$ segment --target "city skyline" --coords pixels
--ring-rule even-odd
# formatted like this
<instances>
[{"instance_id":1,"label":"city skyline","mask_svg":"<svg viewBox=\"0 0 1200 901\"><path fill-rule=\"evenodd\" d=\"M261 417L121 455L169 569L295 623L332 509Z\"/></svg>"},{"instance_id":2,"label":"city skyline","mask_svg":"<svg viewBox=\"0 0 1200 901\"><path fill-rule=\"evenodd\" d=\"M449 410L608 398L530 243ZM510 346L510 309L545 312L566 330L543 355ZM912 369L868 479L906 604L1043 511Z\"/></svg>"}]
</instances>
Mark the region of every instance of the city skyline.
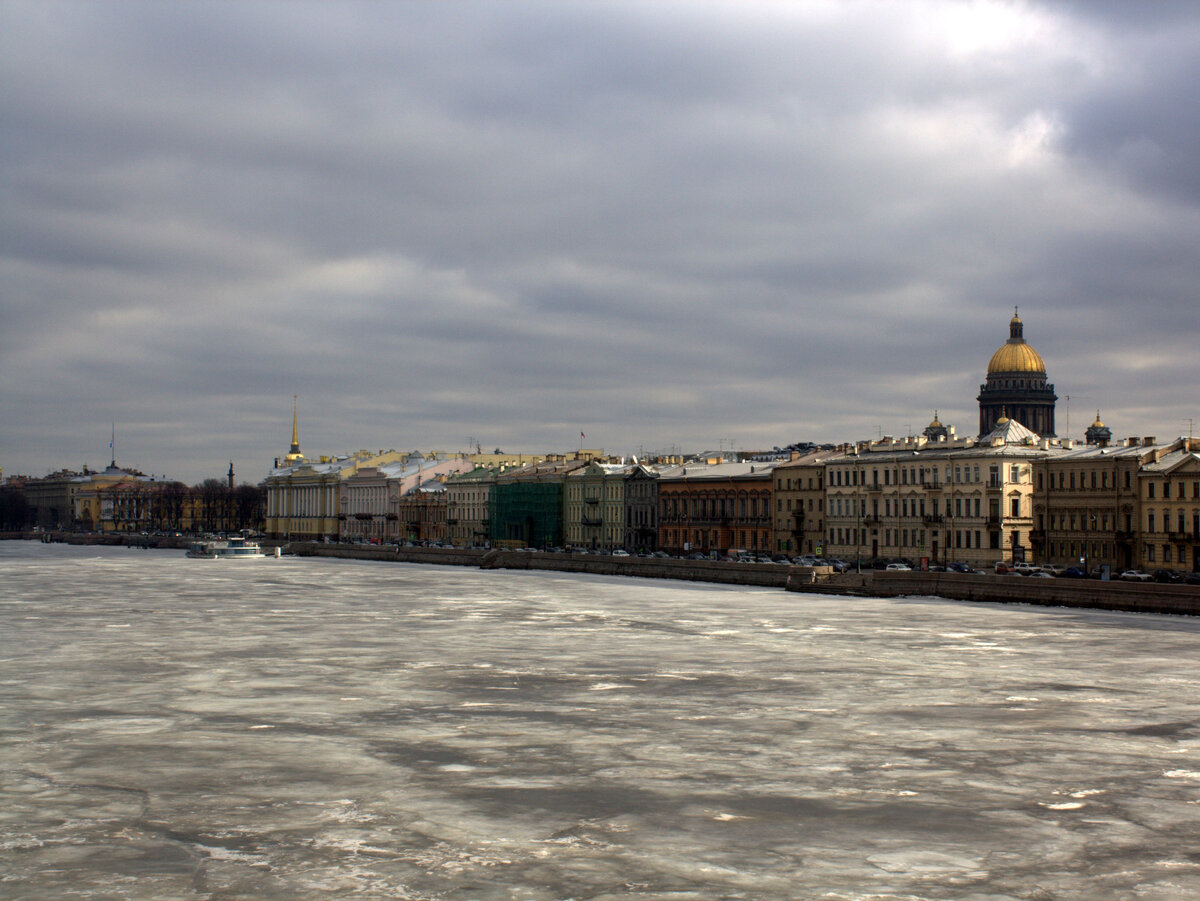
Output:
<instances>
[{"instance_id":1,"label":"city skyline","mask_svg":"<svg viewBox=\"0 0 1200 901\"><path fill-rule=\"evenodd\" d=\"M299 395L301 448L310 456L371 448L572 452L581 435L611 454L840 442L919 433L934 416L972 435L989 356L1004 342L1015 305L1058 393L1058 435L1079 439L1098 409L1114 435L1185 435L1196 416L1200 172L1193 152L1200 116L1188 96L1200 68L1200 13L1182 4L547 4L5 4L0 5L3 242L0 270L0 463L6 476L108 465L112 422L117 463L193 484L234 466L239 480L258 482L289 447L293 395Z\"/></svg>"}]
</instances>

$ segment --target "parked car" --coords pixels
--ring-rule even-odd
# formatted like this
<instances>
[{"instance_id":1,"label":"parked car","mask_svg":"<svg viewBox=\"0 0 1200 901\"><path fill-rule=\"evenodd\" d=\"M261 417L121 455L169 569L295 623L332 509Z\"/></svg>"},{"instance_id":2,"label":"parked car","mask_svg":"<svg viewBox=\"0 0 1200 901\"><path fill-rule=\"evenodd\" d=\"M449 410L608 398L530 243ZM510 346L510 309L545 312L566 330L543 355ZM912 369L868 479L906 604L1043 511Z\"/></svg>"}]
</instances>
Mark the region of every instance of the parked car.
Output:
<instances>
[{"instance_id":1,"label":"parked car","mask_svg":"<svg viewBox=\"0 0 1200 901\"><path fill-rule=\"evenodd\" d=\"M1072 567L1066 567L1059 575L1060 578L1086 578L1086 575L1082 569L1078 567L1070 566Z\"/></svg>"},{"instance_id":2,"label":"parked car","mask_svg":"<svg viewBox=\"0 0 1200 901\"><path fill-rule=\"evenodd\" d=\"M911 571L911 567L909 565L901 563L891 563L886 565L886 571Z\"/></svg>"},{"instance_id":3,"label":"parked car","mask_svg":"<svg viewBox=\"0 0 1200 901\"><path fill-rule=\"evenodd\" d=\"M612 551L612 556L617 557L628 557L630 556L629 552L623 549L618 548Z\"/></svg>"},{"instance_id":4,"label":"parked car","mask_svg":"<svg viewBox=\"0 0 1200 901\"><path fill-rule=\"evenodd\" d=\"M1050 579L1056 578L1053 574L1040 569L1028 574L1030 578Z\"/></svg>"},{"instance_id":5,"label":"parked car","mask_svg":"<svg viewBox=\"0 0 1200 901\"><path fill-rule=\"evenodd\" d=\"M1119 579L1125 581L1150 582L1154 580L1153 576L1147 573L1136 570L1126 570L1120 574Z\"/></svg>"},{"instance_id":6,"label":"parked car","mask_svg":"<svg viewBox=\"0 0 1200 901\"><path fill-rule=\"evenodd\" d=\"M962 562L951 562L946 565L946 571L968 574L976 572L974 569L967 564Z\"/></svg>"},{"instance_id":7,"label":"parked car","mask_svg":"<svg viewBox=\"0 0 1200 901\"><path fill-rule=\"evenodd\" d=\"M1194 585L1200 585L1200 572L1193 571L1184 575L1183 580L1183 584Z\"/></svg>"},{"instance_id":8,"label":"parked car","mask_svg":"<svg viewBox=\"0 0 1200 901\"><path fill-rule=\"evenodd\" d=\"M1013 572L1027 576L1039 571L1039 567L1030 562L1024 561L1020 561L1013 564L1011 568Z\"/></svg>"},{"instance_id":9,"label":"parked car","mask_svg":"<svg viewBox=\"0 0 1200 901\"><path fill-rule=\"evenodd\" d=\"M1184 581L1183 574L1167 569L1157 569L1154 574L1154 581L1159 583L1178 584Z\"/></svg>"},{"instance_id":10,"label":"parked car","mask_svg":"<svg viewBox=\"0 0 1200 901\"><path fill-rule=\"evenodd\" d=\"M1009 564L1003 561L997 561L994 566L994 572L997 574L1007 574L1013 571Z\"/></svg>"},{"instance_id":11,"label":"parked car","mask_svg":"<svg viewBox=\"0 0 1200 901\"><path fill-rule=\"evenodd\" d=\"M1045 563L1041 565L1041 570L1053 576L1060 576L1067 567L1063 564L1049 563Z\"/></svg>"}]
</instances>

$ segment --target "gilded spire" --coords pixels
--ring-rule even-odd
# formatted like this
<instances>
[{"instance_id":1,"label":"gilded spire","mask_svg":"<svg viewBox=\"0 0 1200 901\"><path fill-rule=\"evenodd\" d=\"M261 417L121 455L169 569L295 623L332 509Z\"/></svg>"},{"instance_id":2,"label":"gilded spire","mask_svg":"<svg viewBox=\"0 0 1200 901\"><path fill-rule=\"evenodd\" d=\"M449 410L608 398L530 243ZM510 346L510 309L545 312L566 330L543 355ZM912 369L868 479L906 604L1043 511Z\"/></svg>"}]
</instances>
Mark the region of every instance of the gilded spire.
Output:
<instances>
[{"instance_id":1,"label":"gilded spire","mask_svg":"<svg viewBox=\"0 0 1200 901\"><path fill-rule=\"evenodd\" d=\"M289 452L285 459L290 462L301 459L303 456L300 450L298 435L298 424L297 395L293 395L293 422L292 437Z\"/></svg>"}]
</instances>

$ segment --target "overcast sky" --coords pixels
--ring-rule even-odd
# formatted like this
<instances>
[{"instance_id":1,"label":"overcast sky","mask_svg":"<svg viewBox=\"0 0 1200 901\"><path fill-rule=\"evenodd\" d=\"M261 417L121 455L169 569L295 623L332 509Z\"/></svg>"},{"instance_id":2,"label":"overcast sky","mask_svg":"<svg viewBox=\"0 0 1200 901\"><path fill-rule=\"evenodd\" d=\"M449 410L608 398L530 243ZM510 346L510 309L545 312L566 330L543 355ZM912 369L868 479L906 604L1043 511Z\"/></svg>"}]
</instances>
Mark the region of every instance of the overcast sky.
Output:
<instances>
[{"instance_id":1,"label":"overcast sky","mask_svg":"<svg viewBox=\"0 0 1200 901\"><path fill-rule=\"evenodd\" d=\"M1115 435L1185 435L1200 406L1200 3L549 2L0 2L0 463L6 476L107 464L114 421L117 464L194 483L235 466L239 480L258 481L289 446L293 395L299 395L301 449L310 455L393 448L567 452L583 443L615 454L842 441L921 431L937 411L964 436L978 429L977 395L991 354L1005 341L1015 304L1057 390L1059 434L1081 435L1098 410Z\"/></svg>"}]
</instances>

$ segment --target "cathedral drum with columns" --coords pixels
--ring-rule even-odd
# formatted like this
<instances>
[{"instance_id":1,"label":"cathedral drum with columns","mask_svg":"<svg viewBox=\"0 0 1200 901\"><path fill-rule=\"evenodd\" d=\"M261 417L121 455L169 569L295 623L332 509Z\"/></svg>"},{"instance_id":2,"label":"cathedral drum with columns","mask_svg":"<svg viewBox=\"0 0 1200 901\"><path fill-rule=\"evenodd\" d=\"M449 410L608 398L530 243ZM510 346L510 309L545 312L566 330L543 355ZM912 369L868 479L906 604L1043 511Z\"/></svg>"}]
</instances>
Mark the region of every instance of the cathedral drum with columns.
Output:
<instances>
[{"instance_id":1,"label":"cathedral drum with columns","mask_svg":"<svg viewBox=\"0 0 1200 901\"><path fill-rule=\"evenodd\" d=\"M1055 424L1055 404L1057 399L1053 384L1048 383L1045 364L1041 356L1023 337L1023 322L1015 312L1010 322L1010 338L992 356L988 366L986 383L982 385L978 398L980 415L979 435L983 436L992 432L998 421L1005 417L1016 420L1041 437L1056 437Z\"/></svg>"}]
</instances>

